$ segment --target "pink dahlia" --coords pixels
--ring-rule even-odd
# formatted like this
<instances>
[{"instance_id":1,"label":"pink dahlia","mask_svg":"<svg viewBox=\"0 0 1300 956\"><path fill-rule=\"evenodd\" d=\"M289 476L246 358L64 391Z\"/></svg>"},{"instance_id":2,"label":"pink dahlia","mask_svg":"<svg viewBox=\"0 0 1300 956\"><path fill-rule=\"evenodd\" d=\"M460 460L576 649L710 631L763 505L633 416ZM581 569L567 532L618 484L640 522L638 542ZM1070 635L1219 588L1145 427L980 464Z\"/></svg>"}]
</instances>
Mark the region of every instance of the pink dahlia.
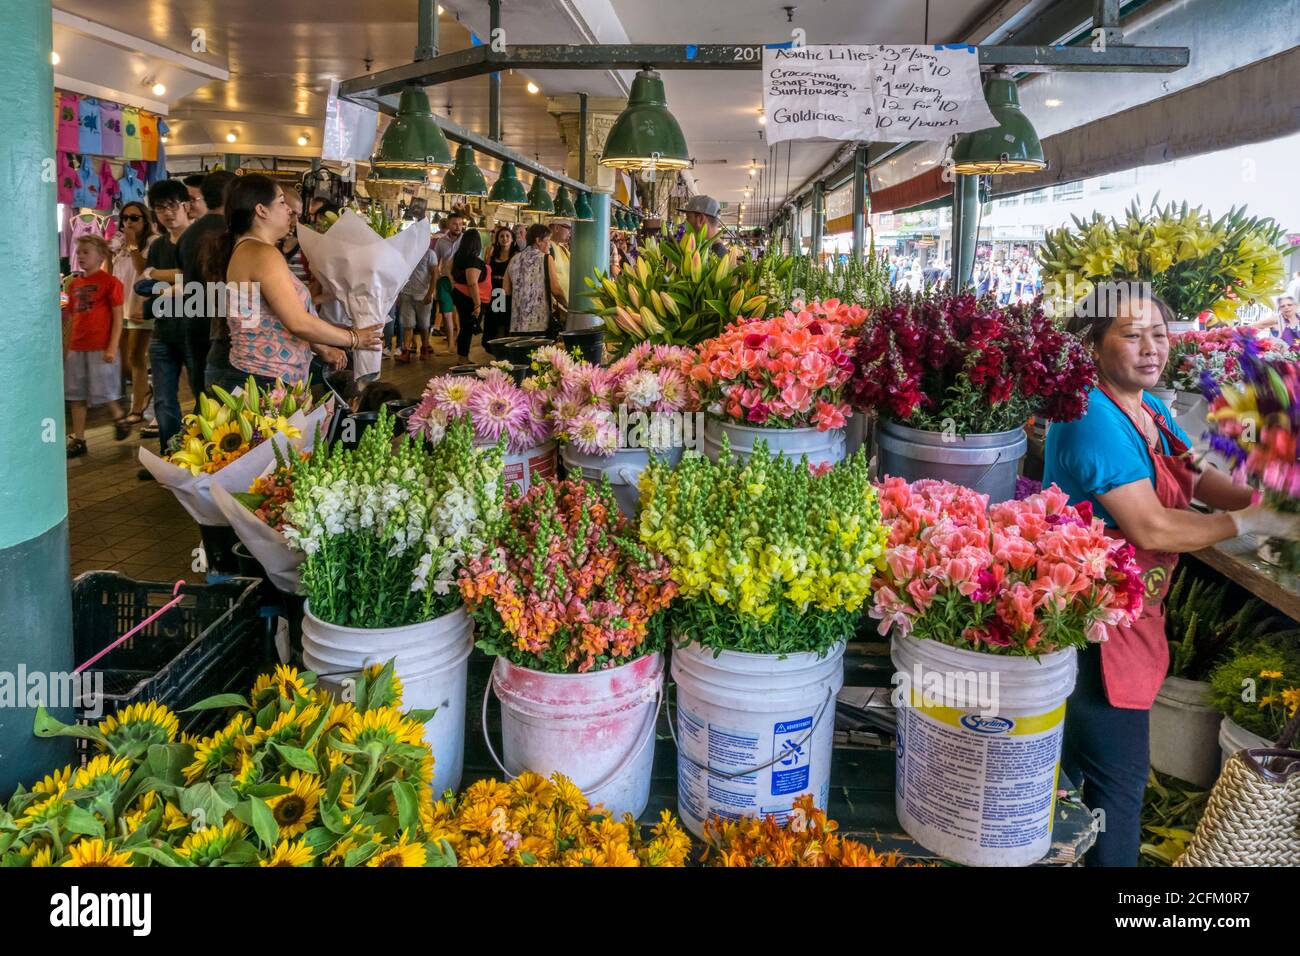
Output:
<instances>
[{"instance_id":1,"label":"pink dahlia","mask_svg":"<svg viewBox=\"0 0 1300 956\"><path fill-rule=\"evenodd\" d=\"M425 396L432 398L434 402L449 418L460 417L469 411L469 400L479 383L478 379L465 376L444 375L431 379L425 390Z\"/></svg>"},{"instance_id":2,"label":"pink dahlia","mask_svg":"<svg viewBox=\"0 0 1300 956\"><path fill-rule=\"evenodd\" d=\"M617 450L618 440L617 426L613 414L607 410L594 407L586 407L562 426L564 436L580 453L594 455L609 455Z\"/></svg>"},{"instance_id":3,"label":"pink dahlia","mask_svg":"<svg viewBox=\"0 0 1300 956\"><path fill-rule=\"evenodd\" d=\"M495 379L484 379L474 388L468 399L468 410L472 417L476 438L482 441L496 442L502 434L511 435L529 413L529 399L507 377L504 381Z\"/></svg>"}]
</instances>

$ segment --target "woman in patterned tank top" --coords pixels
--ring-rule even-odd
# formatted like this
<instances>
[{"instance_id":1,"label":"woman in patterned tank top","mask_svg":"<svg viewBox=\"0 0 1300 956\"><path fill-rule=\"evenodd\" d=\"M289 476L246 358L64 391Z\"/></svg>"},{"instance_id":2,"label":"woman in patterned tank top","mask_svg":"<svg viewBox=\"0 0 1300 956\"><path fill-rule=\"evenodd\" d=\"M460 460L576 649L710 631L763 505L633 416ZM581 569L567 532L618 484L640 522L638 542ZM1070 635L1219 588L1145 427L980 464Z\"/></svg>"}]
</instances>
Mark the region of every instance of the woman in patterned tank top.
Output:
<instances>
[{"instance_id":1,"label":"woman in patterned tank top","mask_svg":"<svg viewBox=\"0 0 1300 956\"><path fill-rule=\"evenodd\" d=\"M228 301L227 318L231 334L230 363L237 369L265 383L278 377L286 381L306 381L314 351L332 368L341 369L348 363L344 349L379 351L382 326L358 330L335 326L315 316L308 289L293 275L275 244L290 231L290 211L280 186L267 177L252 173L234 180L226 194L225 211L228 231L210 236L202 254L204 281L226 283L235 296Z\"/></svg>"}]
</instances>

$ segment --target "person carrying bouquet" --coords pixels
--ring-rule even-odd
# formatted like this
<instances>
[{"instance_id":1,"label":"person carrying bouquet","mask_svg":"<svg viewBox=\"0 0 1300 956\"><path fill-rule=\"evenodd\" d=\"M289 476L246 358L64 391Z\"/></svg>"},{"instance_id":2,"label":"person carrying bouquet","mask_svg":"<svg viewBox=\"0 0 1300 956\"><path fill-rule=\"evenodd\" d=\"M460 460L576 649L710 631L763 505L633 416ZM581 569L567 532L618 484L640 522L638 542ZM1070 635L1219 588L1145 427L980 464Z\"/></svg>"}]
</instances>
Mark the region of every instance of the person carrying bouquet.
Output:
<instances>
[{"instance_id":1,"label":"person carrying bouquet","mask_svg":"<svg viewBox=\"0 0 1300 956\"><path fill-rule=\"evenodd\" d=\"M1145 606L1132 626L1107 627L1107 639L1080 653L1078 682L1067 704L1062 770L1082 787L1085 804L1104 811L1104 825L1086 862L1090 865L1137 866L1141 813L1149 763L1148 712L1168 671L1169 657L1162 604L1180 553L1200 550L1243 534L1260 533L1291 539L1300 538L1300 515L1285 515L1257 505L1253 491L1214 468L1198 468L1189 451L1190 442L1167 407L1148 391L1158 383L1169 354L1167 323L1174 317L1169 307L1141 283L1101 283L1076 308L1070 327L1092 351L1099 375L1084 416L1073 422L1051 424L1047 435L1043 484L1057 484L1077 506L1088 502L1113 536L1124 538L1134 547L1145 585ZM1219 511L1204 514L1189 507L1193 497Z\"/></svg>"}]
</instances>

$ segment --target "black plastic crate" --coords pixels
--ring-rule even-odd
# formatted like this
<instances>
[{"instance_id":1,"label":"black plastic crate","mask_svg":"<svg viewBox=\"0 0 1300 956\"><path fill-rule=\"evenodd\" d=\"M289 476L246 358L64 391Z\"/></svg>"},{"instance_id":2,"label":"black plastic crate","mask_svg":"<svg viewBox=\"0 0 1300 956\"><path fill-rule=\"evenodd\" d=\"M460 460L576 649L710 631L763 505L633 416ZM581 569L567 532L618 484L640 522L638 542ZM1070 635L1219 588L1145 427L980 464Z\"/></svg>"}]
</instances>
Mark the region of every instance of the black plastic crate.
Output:
<instances>
[{"instance_id":1,"label":"black plastic crate","mask_svg":"<svg viewBox=\"0 0 1300 956\"><path fill-rule=\"evenodd\" d=\"M214 583L181 585L181 601L92 665L88 672L103 674L102 717L137 701L157 700L177 712L211 695L227 692L246 693L258 673L274 662L265 619L259 614L259 579L232 577ZM73 583L72 595L75 660L80 665L174 599L172 584L136 581L115 571L93 571L78 576ZM182 728L192 733L202 733L221 718L222 711L178 714ZM92 720L79 711L78 720Z\"/></svg>"}]
</instances>

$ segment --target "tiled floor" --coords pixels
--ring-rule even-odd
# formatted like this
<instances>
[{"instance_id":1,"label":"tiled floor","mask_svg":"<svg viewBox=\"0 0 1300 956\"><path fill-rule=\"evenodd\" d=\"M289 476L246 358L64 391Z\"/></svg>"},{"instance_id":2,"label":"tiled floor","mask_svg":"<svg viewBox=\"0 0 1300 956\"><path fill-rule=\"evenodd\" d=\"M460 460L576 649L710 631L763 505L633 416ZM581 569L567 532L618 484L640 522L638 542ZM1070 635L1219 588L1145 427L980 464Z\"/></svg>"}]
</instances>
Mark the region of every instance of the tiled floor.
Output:
<instances>
[{"instance_id":1,"label":"tiled floor","mask_svg":"<svg viewBox=\"0 0 1300 956\"><path fill-rule=\"evenodd\" d=\"M68 474L71 571L74 576L89 570L116 570L139 580L172 582L180 578L195 582L202 576L192 569L199 541L199 529L170 492L153 481L139 481L137 447L142 444L157 451L157 440L142 441L135 435L121 443L114 440L113 429L106 412L92 413L87 430L88 454L67 463ZM406 397L416 397L429 377L456 364L456 357L443 348L430 360L399 364L388 358L383 359L382 379L396 385ZM183 384L181 398L183 412L192 409L192 395ZM490 359L476 344L470 356L476 362Z\"/></svg>"}]
</instances>

